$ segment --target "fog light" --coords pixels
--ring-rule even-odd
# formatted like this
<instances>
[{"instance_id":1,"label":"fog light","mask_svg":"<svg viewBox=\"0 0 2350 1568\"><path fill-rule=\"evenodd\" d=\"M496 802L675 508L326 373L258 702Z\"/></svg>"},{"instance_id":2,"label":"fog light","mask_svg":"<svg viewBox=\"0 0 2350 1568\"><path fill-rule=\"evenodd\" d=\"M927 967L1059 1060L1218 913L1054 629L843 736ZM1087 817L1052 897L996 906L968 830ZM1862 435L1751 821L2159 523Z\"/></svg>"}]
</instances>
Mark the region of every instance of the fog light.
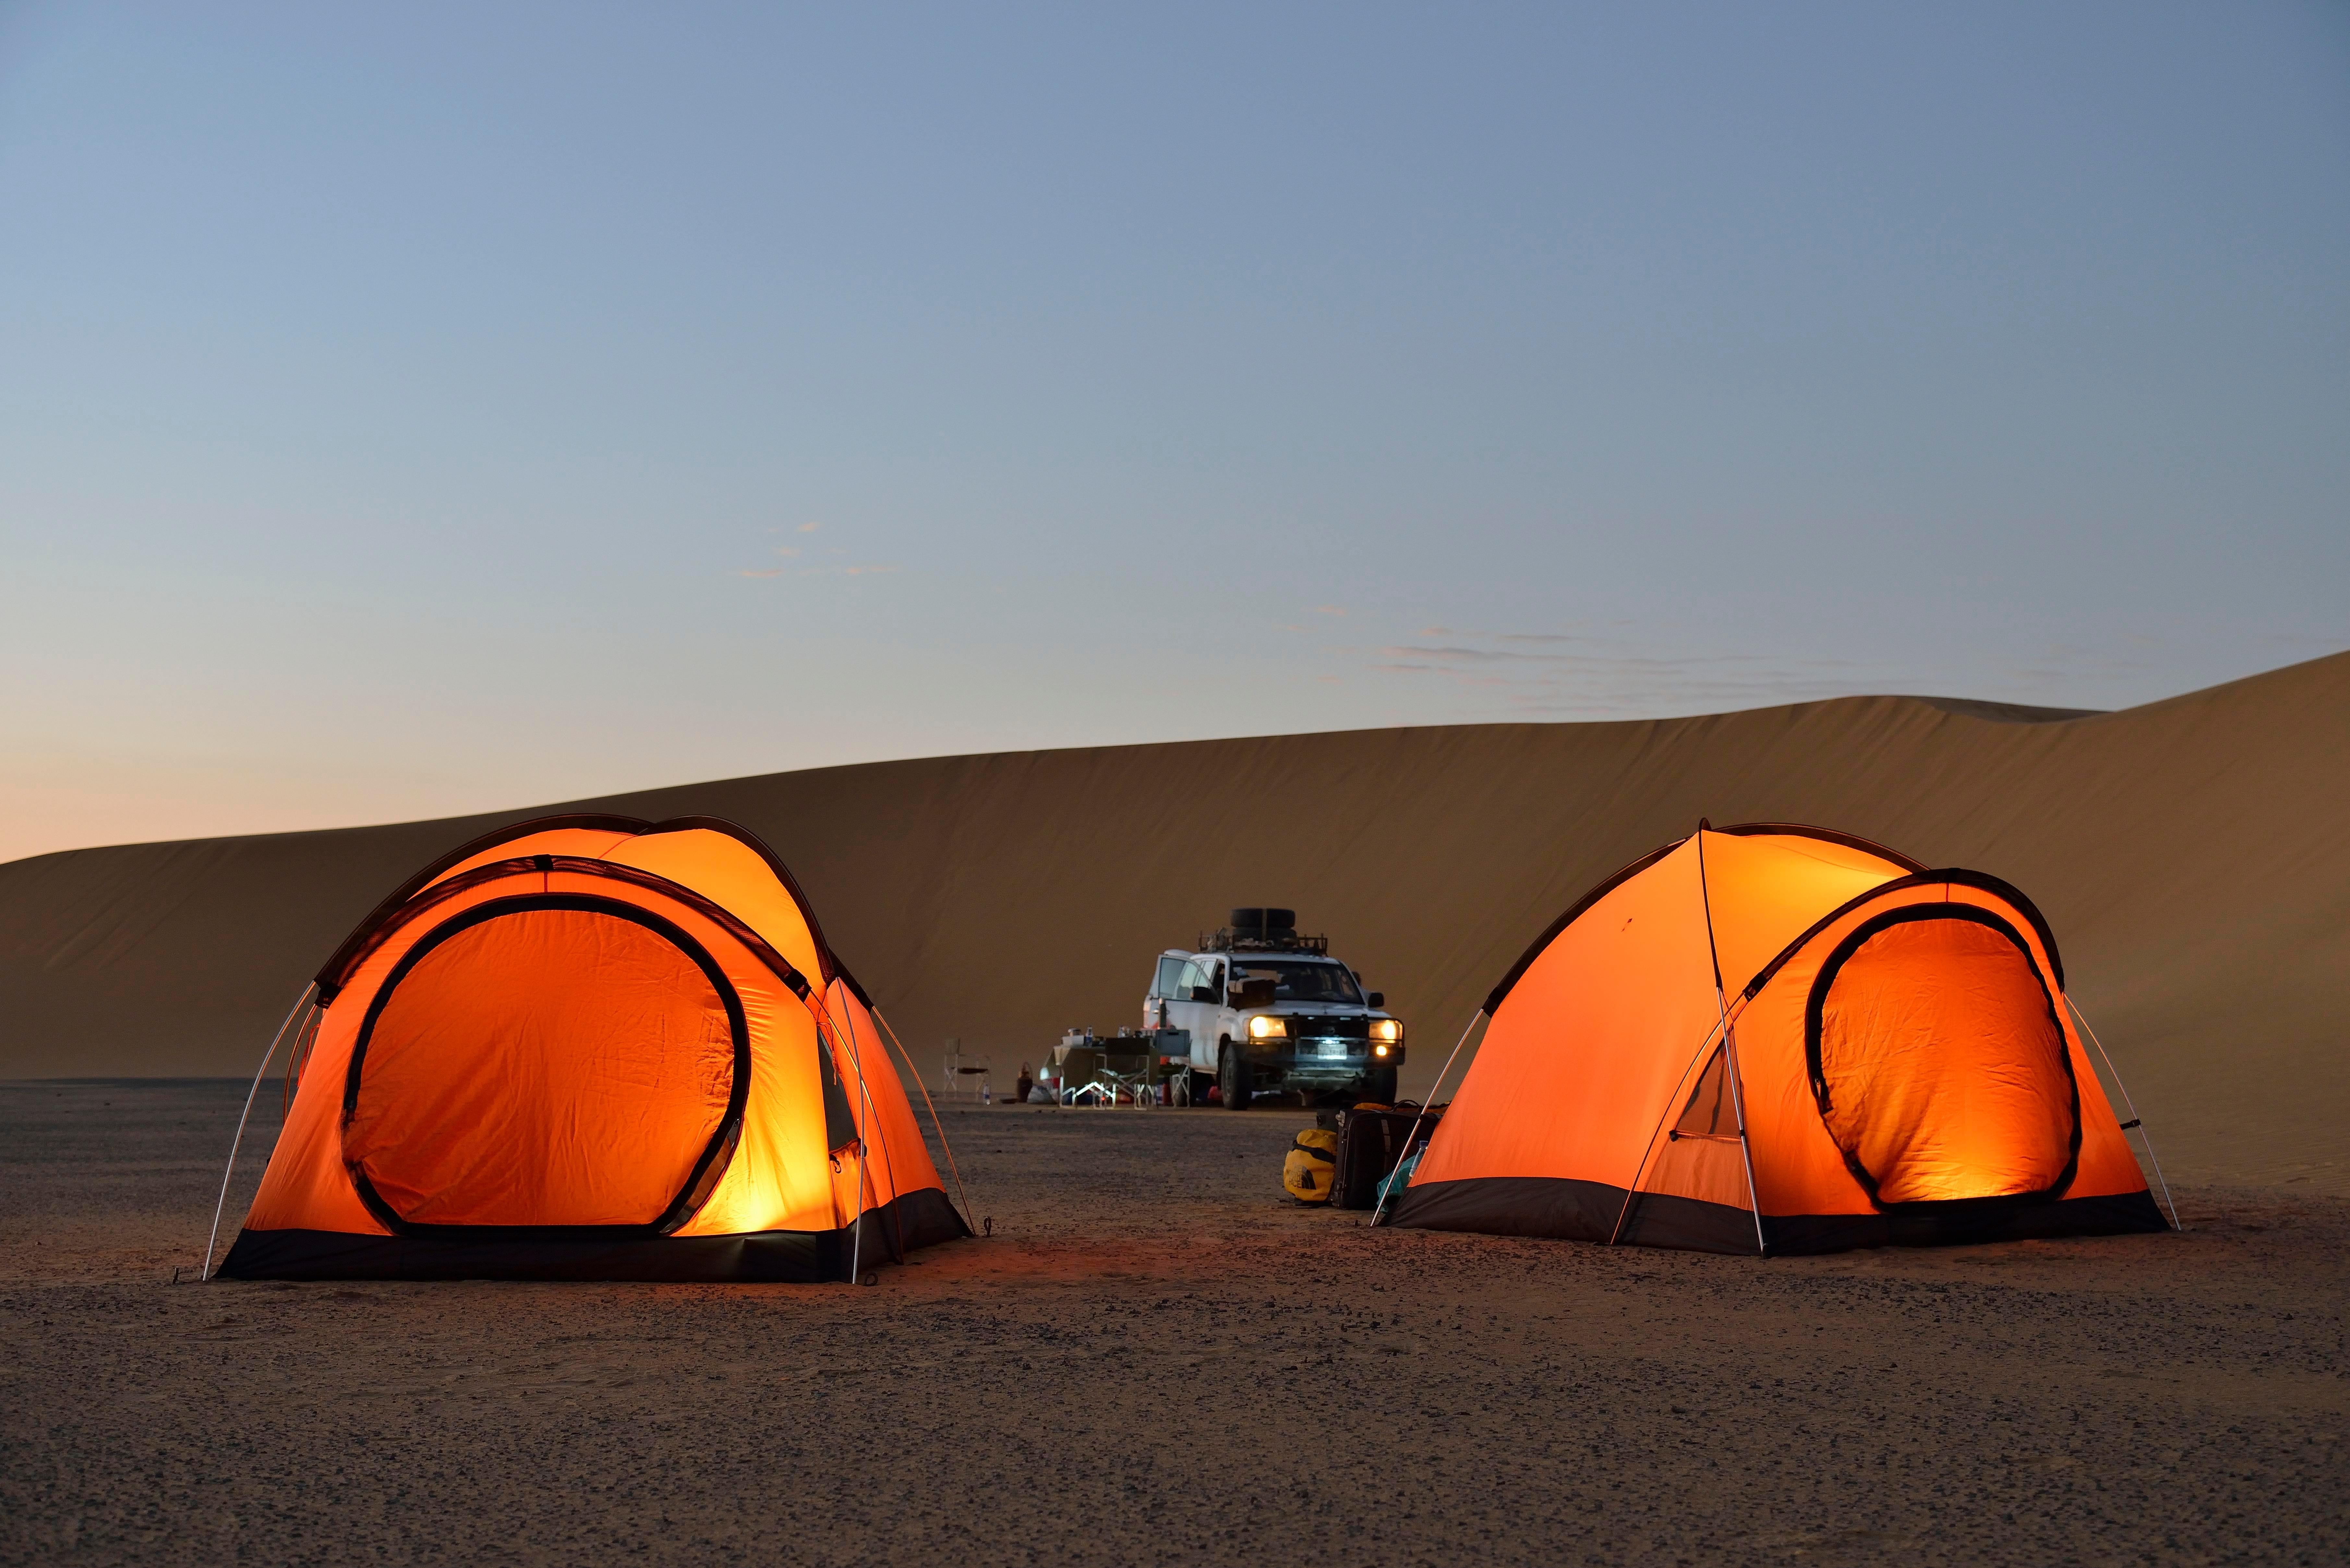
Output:
<instances>
[{"instance_id":1,"label":"fog light","mask_svg":"<svg viewBox=\"0 0 2350 1568\"><path fill-rule=\"evenodd\" d=\"M1383 1058L1388 1054L1389 1047L1384 1044L1374 1046L1374 1055Z\"/></svg>"}]
</instances>

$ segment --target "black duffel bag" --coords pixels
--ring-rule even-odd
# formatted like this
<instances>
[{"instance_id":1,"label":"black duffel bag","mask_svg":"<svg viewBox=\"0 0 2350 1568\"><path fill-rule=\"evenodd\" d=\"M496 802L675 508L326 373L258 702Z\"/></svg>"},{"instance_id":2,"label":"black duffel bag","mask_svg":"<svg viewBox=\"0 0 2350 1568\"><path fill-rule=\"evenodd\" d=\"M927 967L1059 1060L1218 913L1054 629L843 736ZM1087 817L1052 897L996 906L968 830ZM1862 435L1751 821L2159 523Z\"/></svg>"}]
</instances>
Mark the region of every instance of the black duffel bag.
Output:
<instances>
[{"instance_id":1,"label":"black duffel bag","mask_svg":"<svg viewBox=\"0 0 2350 1568\"><path fill-rule=\"evenodd\" d=\"M1333 1208L1367 1210L1377 1206L1378 1187L1413 1150L1424 1147L1444 1111L1443 1106L1426 1109L1406 1103L1392 1106L1367 1104L1336 1113L1337 1138Z\"/></svg>"}]
</instances>

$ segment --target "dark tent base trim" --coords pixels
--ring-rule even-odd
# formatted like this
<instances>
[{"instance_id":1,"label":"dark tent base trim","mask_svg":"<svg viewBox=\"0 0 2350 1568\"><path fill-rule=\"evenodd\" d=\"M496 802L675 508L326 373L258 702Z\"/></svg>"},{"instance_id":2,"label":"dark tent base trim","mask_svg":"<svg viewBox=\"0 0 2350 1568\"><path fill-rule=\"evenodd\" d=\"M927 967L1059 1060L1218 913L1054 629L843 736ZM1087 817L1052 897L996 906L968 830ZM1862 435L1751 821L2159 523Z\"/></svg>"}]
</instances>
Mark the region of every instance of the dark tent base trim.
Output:
<instances>
[{"instance_id":1,"label":"dark tent base trim","mask_svg":"<svg viewBox=\"0 0 2350 1568\"><path fill-rule=\"evenodd\" d=\"M1387 1222L1401 1227L1595 1241L1748 1255L1757 1251L1756 1220L1747 1210L1675 1196L1642 1194L1626 1210L1626 1190L1597 1182L1543 1178L1489 1178L1413 1186L1399 1199ZM2002 1199L1900 1206L1885 1212L1850 1215L1763 1216L1762 1231L1771 1255L1802 1255L1887 1246L1954 1245L2044 1238L2158 1232L2171 1229L2147 1190L2095 1198Z\"/></svg>"},{"instance_id":2,"label":"dark tent base trim","mask_svg":"<svg viewBox=\"0 0 2350 1568\"><path fill-rule=\"evenodd\" d=\"M427 1237L379 1236L306 1230L244 1231L216 1273L218 1278L258 1280L445 1280L466 1279L801 1283L847 1281L853 1255L866 1267L902 1257L904 1252L972 1234L941 1189L906 1193L862 1216L862 1244L858 1249L852 1227L820 1232L773 1231L729 1235L600 1240L567 1238L466 1240L443 1232Z\"/></svg>"}]
</instances>

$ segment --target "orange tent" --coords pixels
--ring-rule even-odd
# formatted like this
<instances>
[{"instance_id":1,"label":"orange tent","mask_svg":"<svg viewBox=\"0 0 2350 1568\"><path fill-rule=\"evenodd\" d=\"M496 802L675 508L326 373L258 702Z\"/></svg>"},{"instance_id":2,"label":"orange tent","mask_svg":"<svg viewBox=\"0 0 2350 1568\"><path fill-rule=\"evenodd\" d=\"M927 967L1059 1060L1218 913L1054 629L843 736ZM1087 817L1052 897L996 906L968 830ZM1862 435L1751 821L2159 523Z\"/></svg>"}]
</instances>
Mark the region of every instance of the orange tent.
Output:
<instances>
[{"instance_id":1,"label":"orange tent","mask_svg":"<svg viewBox=\"0 0 2350 1568\"><path fill-rule=\"evenodd\" d=\"M2155 1231L2167 1228L2068 1013L2061 960L2046 921L2022 893L1995 877L1963 870L1932 870L1865 840L1807 826L1701 827L1634 863L1586 896L1537 940L1486 1000L1487 1032L1469 1072L1388 1219L1396 1225L1768 1254L1814 1252L1872 1245Z\"/></svg>"},{"instance_id":2,"label":"orange tent","mask_svg":"<svg viewBox=\"0 0 2350 1568\"><path fill-rule=\"evenodd\" d=\"M300 1007L288 1116L243 1230L220 1272L241 1278L468 1277L804 1281L846 1278L856 1263L970 1233L942 1189L868 998L833 956L789 871L750 833L720 820L563 816L522 823L468 844L411 878L370 914L326 963Z\"/></svg>"}]
</instances>

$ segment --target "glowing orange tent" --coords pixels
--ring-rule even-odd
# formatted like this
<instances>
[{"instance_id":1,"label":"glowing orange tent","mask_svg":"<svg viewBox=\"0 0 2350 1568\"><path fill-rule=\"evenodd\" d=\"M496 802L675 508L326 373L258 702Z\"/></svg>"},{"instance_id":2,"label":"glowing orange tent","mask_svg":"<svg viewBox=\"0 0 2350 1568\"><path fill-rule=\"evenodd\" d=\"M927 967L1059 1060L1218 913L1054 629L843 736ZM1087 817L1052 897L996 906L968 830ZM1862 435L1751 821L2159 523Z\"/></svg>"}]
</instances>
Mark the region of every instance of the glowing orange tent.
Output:
<instances>
[{"instance_id":1,"label":"glowing orange tent","mask_svg":"<svg viewBox=\"0 0 2350 1568\"><path fill-rule=\"evenodd\" d=\"M2061 961L2046 921L2022 893L1995 877L1963 870L1933 870L1862 839L1807 826L1701 827L1634 863L1587 894L1535 942L1484 1002L1489 1026L1467 1076L1386 1220L1396 1225L1765 1254L1814 1252L1872 1245L2157 1231L2167 1227L2067 1012Z\"/></svg>"},{"instance_id":2,"label":"glowing orange tent","mask_svg":"<svg viewBox=\"0 0 2350 1568\"><path fill-rule=\"evenodd\" d=\"M329 959L296 1011L290 1110L251 1210L220 1272L244 1278L469 1277L804 1281L847 1278L857 1264L970 1233L942 1189L867 997L833 956L788 870L753 835L722 820L562 816L521 823L466 845L411 878L374 910Z\"/></svg>"}]
</instances>

